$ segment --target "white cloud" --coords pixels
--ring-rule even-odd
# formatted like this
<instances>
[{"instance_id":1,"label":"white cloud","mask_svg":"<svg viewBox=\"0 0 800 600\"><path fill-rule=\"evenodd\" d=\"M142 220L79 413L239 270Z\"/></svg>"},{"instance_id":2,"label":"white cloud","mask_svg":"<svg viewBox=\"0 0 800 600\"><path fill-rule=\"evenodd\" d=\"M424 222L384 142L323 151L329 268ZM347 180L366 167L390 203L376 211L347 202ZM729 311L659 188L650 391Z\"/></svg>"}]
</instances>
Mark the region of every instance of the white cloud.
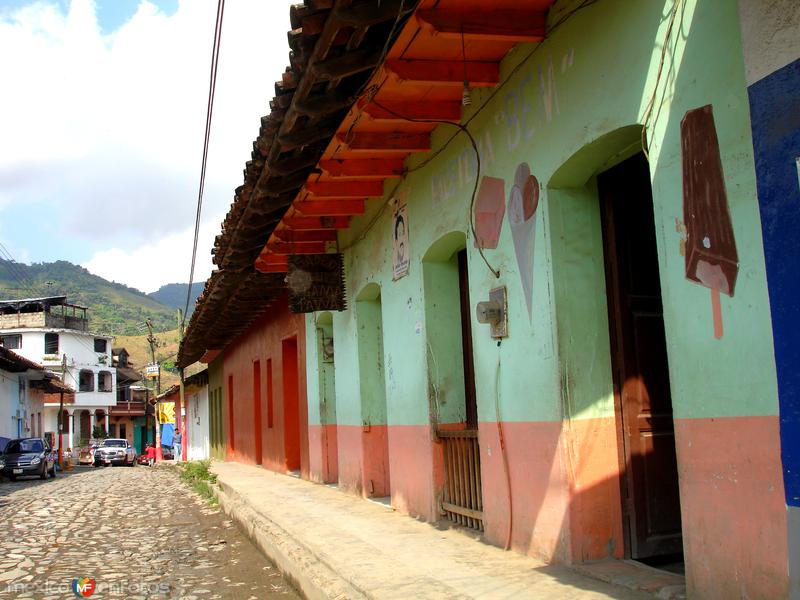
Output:
<instances>
[{"instance_id":1,"label":"white cloud","mask_svg":"<svg viewBox=\"0 0 800 600\"><path fill-rule=\"evenodd\" d=\"M115 247L95 253L90 260L82 265L91 272L109 280L121 282L147 293L153 292L166 283L188 282L194 229L190 228L180 232L159 237L151 242L143 244L132 251L128 251ZM214 236L218 233L222 215L216 215L216 220L205 224L200 229L198 250L193 281L203 281L209 276L212 268L210 249ZM120 277L124 272L125 278Z\"/></svg>"},{"instance_id":2,"label":"white cloud","mask_svg":"<svg viewBox=\"0 0 800 600\"><path fill-rule=\"evenodd\" d=\"M169 17L145 0L130 20L108 36L100 32L92 0L72 0L65 15L53 0L36 2L15 12L0 12L0 77L5 91L0 96L0 211L11 203L48 203L65 244L76 238L99 251L84 265L102 265L116 257L115 280L140 287L139 259L155 248L175 252L194 220L201 161L216 0L181 0L177 11ZM219 233L219 213L227 210L257 135L261 116L269 112L268 103L274 93L273 86L288 62L289 0L238 0L226 4L204 205L204 210L218 218L202 220ZM184 274L176 279L152 278L145 281L186 281L189 259L182 263ZM212 234L198 250L198 256L209 256ZM179 263L181 254L160 255L162 262Z\"/></svg>"}]
</instances>

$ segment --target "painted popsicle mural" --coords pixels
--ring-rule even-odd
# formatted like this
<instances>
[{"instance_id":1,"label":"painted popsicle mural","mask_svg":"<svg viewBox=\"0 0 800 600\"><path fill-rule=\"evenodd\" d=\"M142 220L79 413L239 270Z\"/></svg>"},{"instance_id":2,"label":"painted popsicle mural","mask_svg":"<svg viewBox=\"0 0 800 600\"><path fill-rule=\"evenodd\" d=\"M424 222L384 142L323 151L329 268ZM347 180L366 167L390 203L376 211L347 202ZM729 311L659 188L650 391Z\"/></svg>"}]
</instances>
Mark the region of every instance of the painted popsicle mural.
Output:
<instances>
[{"instance_id":1,"label":"painted popsicle mural","mask_svg":"<svg viewBox=\"0 0 800 600\"><path fill-rule=\"evenodd\" d=\"M709 288L711 292L712 310L715 338L720 339L723 334L720 293L733 296L739 268L738 256L728 203L717 135L711 105L687 111L681 123L681 144L683 171L683 209L686 232L685 274L687 278Z\"/></svg>"}]
</instances>

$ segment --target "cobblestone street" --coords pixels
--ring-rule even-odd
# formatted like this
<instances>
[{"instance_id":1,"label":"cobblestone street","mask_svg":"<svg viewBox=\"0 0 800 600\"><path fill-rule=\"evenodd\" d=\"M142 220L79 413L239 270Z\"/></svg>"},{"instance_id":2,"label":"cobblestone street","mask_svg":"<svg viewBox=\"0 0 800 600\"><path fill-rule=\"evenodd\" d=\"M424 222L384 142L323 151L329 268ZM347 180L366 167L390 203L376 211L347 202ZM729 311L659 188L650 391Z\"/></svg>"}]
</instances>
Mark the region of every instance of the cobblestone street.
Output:
<instances>
[{"instance_id":1,"label":"cobblestone street","mask_svg":"<svg viewBox=\"0 0 800 600\"><path fill-rule=\"evenodd\" d=\"M14 483L0 482L0 522L3 532L0 542L0 598L31 599L73 597L72 580L83 577L96 580L97 589L92 598L136 598L243 599L281 598L293 600L299 597L278 572L219 510L203 500L180 481L177 470L166 466L151 468L138 466L134 468L77 468L74 472L61 474L54 480L25 479Z\"/></svg>"}]
</instances>

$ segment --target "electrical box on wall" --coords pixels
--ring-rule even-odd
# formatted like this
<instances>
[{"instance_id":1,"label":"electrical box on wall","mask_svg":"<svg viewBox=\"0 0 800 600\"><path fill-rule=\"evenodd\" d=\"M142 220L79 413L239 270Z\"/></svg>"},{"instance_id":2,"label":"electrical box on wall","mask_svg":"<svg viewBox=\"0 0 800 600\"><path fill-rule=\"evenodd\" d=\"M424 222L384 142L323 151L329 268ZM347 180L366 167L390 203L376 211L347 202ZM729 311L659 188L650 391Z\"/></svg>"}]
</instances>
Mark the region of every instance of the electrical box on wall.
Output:
<instances>
[{"instance_id":1,"label":"electrical box on wall","mask_svg":"<svg viewBox=\"0 0 800 600\"><path fill-rule=\"evenodd\" d=\"M491 337L496 339L503 338L508 336L507 297L506 286L491 289L489 296L489 300L478 303L476 309L476 316L479 323L490 325L490 333Z\"/></svg>"}]
</instances>

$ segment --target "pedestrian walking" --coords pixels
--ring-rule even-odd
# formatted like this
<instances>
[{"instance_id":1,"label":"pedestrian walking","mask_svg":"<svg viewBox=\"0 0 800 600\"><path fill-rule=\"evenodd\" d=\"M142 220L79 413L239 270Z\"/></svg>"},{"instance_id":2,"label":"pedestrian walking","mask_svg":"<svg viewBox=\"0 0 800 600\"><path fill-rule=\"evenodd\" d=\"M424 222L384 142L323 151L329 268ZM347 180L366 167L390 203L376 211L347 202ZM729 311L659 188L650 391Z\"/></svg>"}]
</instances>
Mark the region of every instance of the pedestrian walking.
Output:
<instances>
[{"instance_id":1,"label":"pedestrian walking","mask_svg":"<svg viewBox=\"0 0 800 600\"><path fill-rule=\"evenodd\" d=\"M173 443L174 451L174 455L173 459L176 461L181 461L181 444L182 438L180 429L176 428L174 434Z\"/></svg>"}]
</instances>

